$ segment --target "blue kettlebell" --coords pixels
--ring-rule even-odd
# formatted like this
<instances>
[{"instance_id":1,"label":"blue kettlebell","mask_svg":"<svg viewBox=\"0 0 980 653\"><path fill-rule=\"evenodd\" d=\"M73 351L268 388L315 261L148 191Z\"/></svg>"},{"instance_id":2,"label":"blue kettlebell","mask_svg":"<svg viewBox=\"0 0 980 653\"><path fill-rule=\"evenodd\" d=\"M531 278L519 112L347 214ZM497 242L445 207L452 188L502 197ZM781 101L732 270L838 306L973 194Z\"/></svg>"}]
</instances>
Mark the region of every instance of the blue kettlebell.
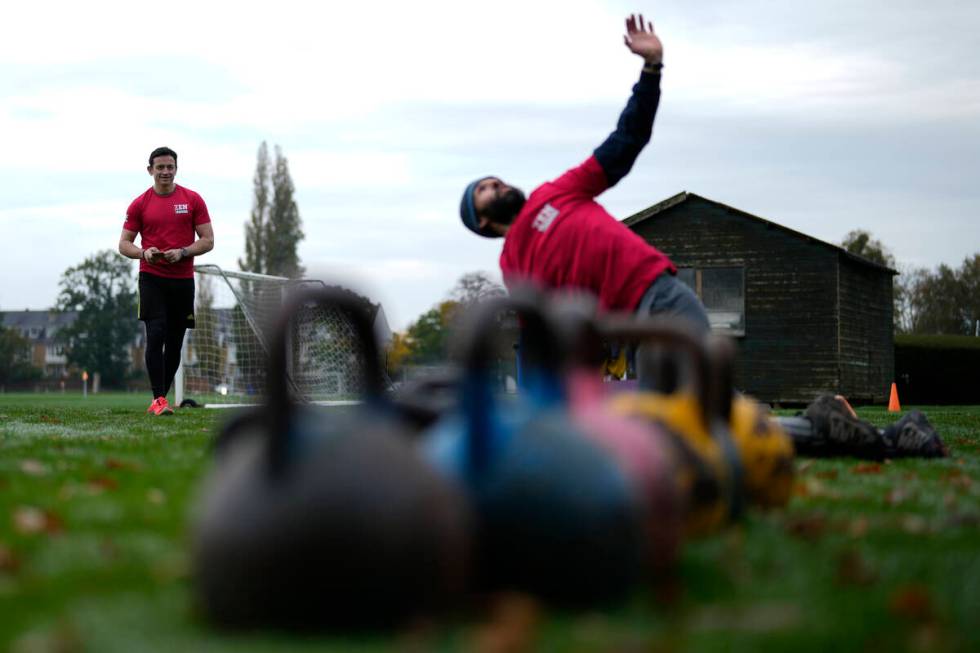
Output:
<instances>
[{"instance_id":1,"label":"blue kettlebell","mask_svg":"<svg viewBox=\"0 0 980 653\"><path fill-rule=\"evenodd\" d=\"M474 560L477 588L482 591L511 590L531 593L553 603L569 606L588 606L624 598L638 579L645 542L640 509L634 501L629 481L608 453L584 435L570 417L560 374L564 350L538 296L521 295L489 300L470 310L458 349L462 358L459 409L443 418L422 437L423 454L465 489L474 511L476 538ZM509 402L494 394L492 377L493 341L497 315L513 309L522 321L522 392Z\"/></svg>"},{"instance_id":2,"label":"blue kettlebell","mask_svg":"<svg viewBox=\"0 0 980 653\"><path fill-rule=\"evenodd\" d=\"M193 575L196 595L208 619L222 626L250 628L260 626L306 630L354 630L395 627L416 616L449 607L466 588L470 525L465 497L419 455L384 396L381 368L370 319L346 293L333 289L303 290L287 304L273 337L268 374L268 404L232 421L220 438L223 443L199 503L193 530ZM366 367L363 403L343 411L293 403L287 375L287 342L296 314L312 305L342 310L351 322Z\"/></svg>"}]
</instances>

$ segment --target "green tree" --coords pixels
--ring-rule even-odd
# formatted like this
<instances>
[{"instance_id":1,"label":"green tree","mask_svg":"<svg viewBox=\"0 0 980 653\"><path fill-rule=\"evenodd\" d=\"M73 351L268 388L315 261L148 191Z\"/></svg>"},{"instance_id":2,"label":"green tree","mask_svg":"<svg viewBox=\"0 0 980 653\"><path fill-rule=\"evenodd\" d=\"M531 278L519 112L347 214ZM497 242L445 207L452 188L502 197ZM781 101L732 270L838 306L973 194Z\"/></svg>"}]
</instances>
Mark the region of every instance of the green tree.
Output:
<instances>
[{"instance_id":1,"label":"green tree","mask_svg":"<svg viewBox=\"0 0 980 653\"><path fill-rule=\"evenodd\" d=\"M245 258L238 260L239 267L243 270L258 273L265 273L266 267L266 241L269 222L270 168L267 144L263 141L258 149L256 170L253 179L253 205L249 221L245 224Z\"/></svg>"},{"instance_id":2,"label":"green tree","mask_svg":"<svg viewBox=\"0 0 980 653\"><path fill-rule=\"evenodd\" d=\"M484 272L471 272L461 276L448 294L447 298L424 313L413 323L409 326L404 334L395 334L389 360L393 368L401 364L431 364L444 362L448 355L448 340L458 318L469 305L496 296L501 296L506 292L502 286L494 281Z\"/></svg>"},{"instance_id":3,"label":"green tree","mask_svg":"<svg viewBox=\"0 0 980 653\"><path fill-rule=\"evenodd\" d=\"M962 314L965 324L965 331L967 335L975 335L980 329L978 322L980 318L980 253L976 253L965 259L958 272L962 302Z\"/></svg>"},{"instance_id":4,"label":"green tree","mask_svg":"<svg viewBox=\"0 0 980 653\"><path fill-rule=\"evenodd\" d=\"M303 276L304 270L300 265L297 250L298 242L304 238L300 215L295 199L295 188L289 172L288 163L278 144L275 148L275 160L272 178L273 198L270 211L267 259L268 274L297 278Z\"/></svg>"},{"instance_id":5,"label":"green tree","mask_svg":"<svg viewBox=\"0 0 980 653\"><path fill-rule=\"evenodd\" d=\"M238 261L242 270L264 274L294 278L301 277L305 269L300 265L297 250L298 243L304 238L300 214L295 199L295 188L289 170L288 163L279 146L275 146L275 161L270 161L267 146L263 141L258 150L256 170L253 180L253 205L249 220L245 226L245 257Z\"/></svg>"},{"instance_id":6,"label":"green tree","mask_svg":"<svg viewBox=\"0 0 980 653\"><path fill-rule=\"evenodd\" d=\"M891 268L895 268L895 260L893 256L889 251L879 240L872 238L871 234L864 230L851 230L844 238L841 246L849 252L863 257L880 264Z\"/></svg>"},{"instance_id":7,"label":"green tree","mask_svg":"<svg viewBox=\"0 0 980 653\"><path fill-rule=\"evenodd\" d=\"M130 346L138 333L138 324L136 320L137 302L130 261L107 249L93 254L78 265L67 269L59 282L60 290L57 300L57 311L78 311L78 318L73 324L60 330L58 336L65 347L68 362L92 373L99 372L106 387L122 387L131 366Z\"/></svg>"},{"instance_id":8,"label":"green tree","mask_svg":"<svg viewBox=\"0 0 980 653\"><path fill-rule=\"evenodd\" d=\"M404 363L415 364L432 364L445 361L447 357L447 346L449 334L459 306L458 302L451 300L445 300L424 313L413 323L407 328L405 336L410 352L404 359Z\"/></svg>"},{"instance_id":9,"label":"green tree","mask_svg":"<svg viewBox=\"0 0 980 653\"><path fill-rule=\"evenodd\" d=\"M894 257L882 242L876 239L866 230L851 230L844 238L841 245L849 252L863 257L876 263L893 269L897 266ZM897 333L902 333L901 319L902 313L905 308L904 302L907 293L899 278L893 278L893 330Z\"/></svg>"},{"instance_id":10,"label":"green tree","mask_svg":"<svg viewBox=\"0 0 980 653\"><path fill-rule=\"evenodd\" d=\"M14 329L0 325L0 386L15 383L39 379L42 374L41 370L32 365L30 359L30 342Z\"/></svg>"}]
</instances>

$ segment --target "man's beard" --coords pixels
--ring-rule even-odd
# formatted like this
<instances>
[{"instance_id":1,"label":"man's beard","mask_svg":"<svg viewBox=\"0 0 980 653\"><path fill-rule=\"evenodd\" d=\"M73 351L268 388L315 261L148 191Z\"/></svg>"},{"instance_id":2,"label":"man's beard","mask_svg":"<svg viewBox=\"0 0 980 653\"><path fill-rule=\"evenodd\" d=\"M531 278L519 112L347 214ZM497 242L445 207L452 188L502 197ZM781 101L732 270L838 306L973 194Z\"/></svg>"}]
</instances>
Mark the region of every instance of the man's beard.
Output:
<instances>
[{"instance_id":1,"label":"man's beard","mask_svg":"<svg viewBox=\"0 0 980 653\"><path fill-rule=\"evenodd\" d=\"M504 225L510 225L520 212L526 201L523 192L515 188L509 188L493 200L484 210L484 215L492 222Z\"/></svg>"}]
</instances>

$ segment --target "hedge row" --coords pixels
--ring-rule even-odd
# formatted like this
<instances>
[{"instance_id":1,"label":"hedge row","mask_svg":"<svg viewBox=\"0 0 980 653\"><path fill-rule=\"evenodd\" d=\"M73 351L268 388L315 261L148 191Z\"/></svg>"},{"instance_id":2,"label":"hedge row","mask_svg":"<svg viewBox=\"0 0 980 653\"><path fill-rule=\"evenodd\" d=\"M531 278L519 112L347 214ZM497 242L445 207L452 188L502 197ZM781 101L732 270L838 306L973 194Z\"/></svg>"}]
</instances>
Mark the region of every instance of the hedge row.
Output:
<instances>
[{"instance_id":1,"label":"hedge row","mask_svg":"<svg viewBox=\"0 0 980 653\"><path fill-rule=\"evenodd\" d=\"M901 402L911 404L980 404L980 338L965 336L895 336L895 376Z\"/></svg>"}]
</instances>

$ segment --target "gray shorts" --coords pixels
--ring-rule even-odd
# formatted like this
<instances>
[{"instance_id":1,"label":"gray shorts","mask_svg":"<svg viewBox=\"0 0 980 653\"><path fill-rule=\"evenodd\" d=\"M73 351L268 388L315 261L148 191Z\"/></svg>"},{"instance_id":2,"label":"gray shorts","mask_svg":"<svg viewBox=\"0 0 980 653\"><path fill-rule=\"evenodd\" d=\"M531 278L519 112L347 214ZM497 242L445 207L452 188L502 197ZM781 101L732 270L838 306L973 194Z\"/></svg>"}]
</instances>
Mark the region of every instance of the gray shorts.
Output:
<instances>
[{"instance_id":1,"label":"gray shorts","mask_svg":"<svg viewBox=\"0 0 980 653\"><path fill-rule=\"evenodd\" d=\"M656 278L643 295L636 310L636 315L676 316L687 320L692 328L697 329L700 334L706 334L711 330L705 309L699 298L687 285L680 281L672 274L665 272Z\"/></svg>"}]
</instances>

